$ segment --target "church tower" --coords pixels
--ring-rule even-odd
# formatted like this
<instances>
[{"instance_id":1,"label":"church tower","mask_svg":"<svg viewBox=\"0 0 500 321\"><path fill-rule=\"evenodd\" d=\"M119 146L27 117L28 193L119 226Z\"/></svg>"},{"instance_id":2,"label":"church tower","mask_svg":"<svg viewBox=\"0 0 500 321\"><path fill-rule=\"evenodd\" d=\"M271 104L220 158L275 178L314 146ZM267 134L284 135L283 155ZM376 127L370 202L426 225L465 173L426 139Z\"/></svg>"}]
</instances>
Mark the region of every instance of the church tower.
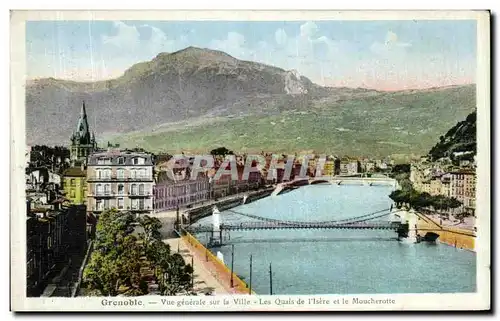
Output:
<instances>
[{"instance_id":1,"label":"church tower","mask_svg":"<svg viewBox=\"0 0 500 321\"><path fill-rule=\"evenodd\" d=\"M72 133L71 140L71 144L70 155L72 166L85 165L87 158L91 153L97 149L94 132L91 135L88 123L85 105L83 101L82 105L79 119L77 125L76 131Z\"/></svg>"}]
</instances>

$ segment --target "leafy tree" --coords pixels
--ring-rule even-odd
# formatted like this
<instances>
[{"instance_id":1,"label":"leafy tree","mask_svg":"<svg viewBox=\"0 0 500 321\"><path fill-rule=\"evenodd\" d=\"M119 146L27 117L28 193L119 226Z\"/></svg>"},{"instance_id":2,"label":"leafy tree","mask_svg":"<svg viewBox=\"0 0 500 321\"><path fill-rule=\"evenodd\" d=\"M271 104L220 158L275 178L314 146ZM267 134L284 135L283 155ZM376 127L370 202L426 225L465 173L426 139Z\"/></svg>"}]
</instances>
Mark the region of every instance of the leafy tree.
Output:
<instances>
[{"instance_id":1,"label":"leafy tree","mask_svg":"<svg viewBox=\"0 0 500 321\"><path fill-rule=\"evenodd\" d=\"M184 260L180 254L176 253L171 255L165 265L162 266L162 276L160 286L160 290L162 295L174 295L178 293L189 294L192 289L192 285L193 269L190 264L185 265Z\"/></svg>"},{"instance_id":2,"label":"leafy tree","mask_svg":"<svg viewBox=\"0 0 500 321\"><path fill-rule=\"evenodd\" d=\"M210 151L210 154L213 156L221 156L232 155L234 154L233 151L229 150L225 147L219 147Z\"/></svg>"},{"instance_id":3,"label":"leafy tree","mask_svg":"<svg viewBox=\"0 0 500 321\"><path fill-rule=\"evenodd\" d=\"M141 259L142 249L136 237L130 233L133 231L130 224L134 221L130 214L122 214L113 209L101 213L96 229L95 249L84 272L84 281L90 287L99 291L101 295L111 296L115 296L123 292L126 295L139 295L146 294L141 278Z\"/></svg>"},{"instance_id":4,"label":"leafy tree","mask_svg":"<svg viewBox=\"0 0 500 321\"><path fill-rule=\"evenodd\" d=\"M151 217L146 215L143 217L138 218L138 222L143 229L144 231L144 236L145 246L147 247L152 240L161 240L161 234L159 230L162 226L162 225L159 219L155 217Z\"/></svg>"},{"instance_id":5,"label":"leafy tree","mask_svg":"<svg viewBox=\"0 0 500 321\"><path fill-rule=\"evenodd\" d=\"M96 229L95 249L85 270L83 279L88 288L100 295L113 296L121 294L129 296L144 295L148 293L148 280L150 276L146 271L154 271L153 276L159 284L160 292L165 295L174 295L178 293L190 293L192 286L193 269L190 265L186 265L182 256L170 253L170 247L162 241L160 233L161 223L158 219L147 216L136 219L128 213L121 213L114 209L101 213ZM133 222L139 223L145 231L137 238L133 233Z\"/></svg>"},{"instance_id":6,"label":"leafy tree","mask_svg":"<svg viewBox=\"0 0 500 321\"><path fill-rule=\"evenodd\" d=\"M154 267L155 274L158 281L160 293L163 295L174 295L179 293L188 294L192 291L192 284L193 270L191 264L185 264L184 260L180 254L176 253L172 254L170 250L170 246L159 240L155 240L149 248L147 254L150 261Z\"/></svg>"},{"instance_id":7,"label":"leafy tree","mask_svg":"<svg viewBox=\"0 0 500 321\"><path fill-rule=\"evenodd\" d=\"M402 173L410 173L410 164L397 164L393 167L392 172L393 174Z\"/></svg>"}]
</instances>

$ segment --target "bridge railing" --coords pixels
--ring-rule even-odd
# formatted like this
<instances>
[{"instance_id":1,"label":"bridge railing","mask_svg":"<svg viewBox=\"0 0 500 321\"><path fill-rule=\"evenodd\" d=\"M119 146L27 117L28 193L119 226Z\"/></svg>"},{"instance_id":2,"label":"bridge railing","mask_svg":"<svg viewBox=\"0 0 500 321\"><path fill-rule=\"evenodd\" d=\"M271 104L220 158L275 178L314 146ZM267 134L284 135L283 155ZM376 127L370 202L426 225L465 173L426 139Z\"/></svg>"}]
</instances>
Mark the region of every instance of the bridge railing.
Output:
<instances>
[{"instance_id":1,"label":"bridge railing","mask_svg":"<svg viewBox=\"0 0 500 321\"><path fill-rule=\"evenodd\" d=\"M189 232L185 231L182 236L182 239L187 242L192 249L200 254L201 258L203 254L206 257L207 261L213 265L215 269L212 274L216 279L224 285L224 287L230 286L231 270L218 258L201 243L192 235ZM242 280L233 272L233 283L235 292L241 294L248 294L248 285Z\"/></svg>"}]
</instances>

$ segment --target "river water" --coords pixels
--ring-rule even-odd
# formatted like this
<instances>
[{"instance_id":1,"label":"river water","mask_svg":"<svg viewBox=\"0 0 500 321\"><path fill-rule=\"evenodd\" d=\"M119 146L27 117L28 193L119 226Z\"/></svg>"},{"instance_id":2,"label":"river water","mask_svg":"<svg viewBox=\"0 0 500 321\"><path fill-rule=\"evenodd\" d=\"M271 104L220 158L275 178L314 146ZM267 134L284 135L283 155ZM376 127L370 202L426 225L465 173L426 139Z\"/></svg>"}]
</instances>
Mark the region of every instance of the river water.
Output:
<instances>
[{"instance_id":1,"label":"river water","mask_svg":"<svg viewBox=\"0 0 500 321\"><path fill-rule=\"evenodd\" d=\"M250 282L250 255L252 255L252 289L258 294L269 294L270 288L268 264L272 263L273 294L340 294L462 292L476 292L476 253L458 249L442 244L406 244L396 241L396 232L385 230L255 230L250 231L233 231L227 236L234 245L234 270L246 283ZM301 221L324 221L354 217L390 208L392 202L387 196L393 188L387 186L309 185L276 197L270 197L231 209L236 211L268 218ZM221 223L247 222L254 220L227 211L221 213ZM231 268L231 244L212 249L216 253L220 251L227 266ZM195 224L210 225L212 219L208 216ZM208 235L199 233L198 239L205 243Z\"/></svg>"}]
</instances>

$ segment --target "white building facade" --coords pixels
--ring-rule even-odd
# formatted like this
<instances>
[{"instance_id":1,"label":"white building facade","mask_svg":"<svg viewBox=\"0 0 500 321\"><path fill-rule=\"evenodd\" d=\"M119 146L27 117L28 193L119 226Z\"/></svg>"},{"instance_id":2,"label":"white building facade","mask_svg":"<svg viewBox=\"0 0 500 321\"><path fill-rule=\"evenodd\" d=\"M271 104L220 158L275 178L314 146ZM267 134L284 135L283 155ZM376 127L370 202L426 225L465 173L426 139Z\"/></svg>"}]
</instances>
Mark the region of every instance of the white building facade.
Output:
<instances>
[{"instance_id":1,"label":"white building facade","mask_svg":"<svg viewBox=\"0 0 500 321\"><path fill-rule=\"evenodd\" d=\"M92 154L89 158L87 172L87 188L88 192L87 203L87 211L97 214L108 209L114 208L120 211L125 211L137 214L148 214L153 212L153 188L154 184L153 173L153 164L151 155L145 153L141 153L125 151L109 151Z\"/></svg>"}]
</instances>

